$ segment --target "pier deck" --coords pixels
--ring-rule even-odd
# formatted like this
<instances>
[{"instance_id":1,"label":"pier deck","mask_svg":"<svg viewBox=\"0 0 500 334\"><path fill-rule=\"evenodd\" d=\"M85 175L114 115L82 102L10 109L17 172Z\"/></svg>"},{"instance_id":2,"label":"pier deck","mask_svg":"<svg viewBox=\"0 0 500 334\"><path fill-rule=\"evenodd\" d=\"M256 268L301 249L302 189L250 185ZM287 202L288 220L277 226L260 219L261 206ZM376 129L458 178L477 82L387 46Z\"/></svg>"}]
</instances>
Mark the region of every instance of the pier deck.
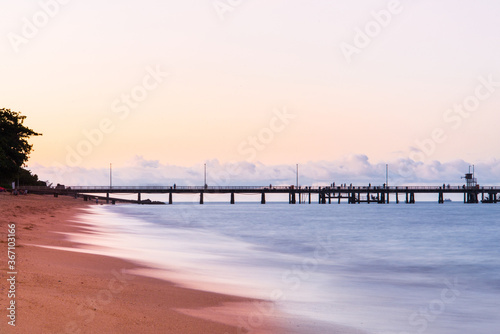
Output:
<instances>
[{"instance_id":1,"label":"pier deck","mask_svg":"<svg viewBox=\"0 0 500 334\"><path fill-rule=\"evenodd\" d=\"M87 197L107 199L107 201L120 199L110 197L111 194L137 194L137 203L142 203L141 194L169 194L169 204L173 203L173 194L200 194L200 204L204 204L204 194L230 194L230 203L235 204L235 194L261 194L261 203L266 204L266 194L288 194L289 204L304 203L312 203L312 194L317 195L317 202L321 204L346 201L351 204L362 203L388 203L392 200L398 203L402 201L410 204L415 203L415 194L436 194L438 203L445 203L444 194L463 194L464 203L499 203L500 186L481 187L451 186L444 185L442 186L392 186L388 187L376 186L332 186L328 187L298 186L180 186L76 186L66 187L62 186L56 187L20 187L34 193L64 195L87 198ZM105 197L92 194L107 194Z\"/></svg>"}]
</instances>

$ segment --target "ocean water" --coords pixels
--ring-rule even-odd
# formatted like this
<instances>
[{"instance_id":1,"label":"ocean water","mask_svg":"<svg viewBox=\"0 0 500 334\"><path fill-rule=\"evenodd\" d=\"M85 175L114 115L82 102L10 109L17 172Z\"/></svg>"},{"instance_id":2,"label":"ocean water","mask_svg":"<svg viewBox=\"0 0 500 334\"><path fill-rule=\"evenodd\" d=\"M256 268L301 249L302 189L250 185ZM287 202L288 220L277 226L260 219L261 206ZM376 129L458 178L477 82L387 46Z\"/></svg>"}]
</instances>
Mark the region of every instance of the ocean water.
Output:
<instances>
[{"instance_id":1,"label":"ocean water","mask_svg":"<svg viewBox=\"0 0 500 334\"><path fill-rule=\"evenodd\" d=\"M234 205L215 203L201 205L189 203L159 206L119 205L113 206L95 206L77 219L92 226L94 233L87 235L70 235L74 240L87 243L92 251L138 261L157 269L146 274L180 281L191 287L266 299L275 302L276 308L256 308L255 313L271 314L279 309L291 315L354 328L370 333L410 334L417 333L440 334L464 333L485 334L497 333L500 327L500 205L449 203L421 203L414 204L306 205L239 203ZM246 325L259 326L258 321L250 321Z\"/></svg>"}]
</instances>

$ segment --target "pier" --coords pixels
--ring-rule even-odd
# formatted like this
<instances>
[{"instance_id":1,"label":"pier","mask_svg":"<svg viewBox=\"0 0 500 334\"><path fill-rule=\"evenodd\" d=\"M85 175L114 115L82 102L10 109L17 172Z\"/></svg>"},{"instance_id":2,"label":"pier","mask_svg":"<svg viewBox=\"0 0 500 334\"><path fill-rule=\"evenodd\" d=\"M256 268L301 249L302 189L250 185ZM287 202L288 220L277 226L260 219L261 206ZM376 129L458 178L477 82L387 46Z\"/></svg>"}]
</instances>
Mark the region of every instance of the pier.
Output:
<instances>
[{"instance_id":1,"label":"pier","mask_svg":"<svg viewBox=\"0 0 500 334\"><path fill-rule=\"evenodd\" d=\"M175 195L182 194L195 194L199 196L199 203L204 204L206 194L228 194L228 203L235 204L237 195L246 194L260 195L260 204L266 204L266 194L283 194L288 195L288 203L293 204L309 204L317 202L319 204L346 203L350 204L369 203L387 204L392 202L411 204L415 204L415 194L435 194L436 201L441 204L445 202L445 194L463 194L463 203L499 203L500 186L481 187L477 185L471 186L451 186L442 184L442 186L347 186L343 185L339 186L237 186L110 186L30 187L21 187L31 193L73 196L84 200L97 199L107 203L119 201L142 204L159 204L148 200L143 200L143 194L168 194L168 200L164 203L173 204ZM114 196L122 194L135 194L137 200L125 200Z\"/></svg>"}]
</instances>

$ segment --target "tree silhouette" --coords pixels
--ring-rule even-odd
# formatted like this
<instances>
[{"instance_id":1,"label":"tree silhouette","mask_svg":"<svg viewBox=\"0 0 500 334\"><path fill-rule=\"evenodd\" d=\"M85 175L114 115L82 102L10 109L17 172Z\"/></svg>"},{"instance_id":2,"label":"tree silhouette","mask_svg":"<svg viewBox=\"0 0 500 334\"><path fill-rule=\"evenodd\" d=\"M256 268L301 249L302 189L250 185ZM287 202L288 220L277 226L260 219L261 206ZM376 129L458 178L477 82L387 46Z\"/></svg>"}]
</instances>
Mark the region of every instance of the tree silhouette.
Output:
<instances>
[{"instance_id":1,"label":"tree silhouette","mask_svg":"<svg viewBox=\"0 0 500 334\"><path fill-rule=\"evenodd\" d=\"M6 182L18 176L21 168L28 159L33 147L28 143L28 139L32 136L37 136L42 135L23 125L26 116L21 115L21 113L2 108L0 111L0 181Z\"/></svg>"}]
</instances>

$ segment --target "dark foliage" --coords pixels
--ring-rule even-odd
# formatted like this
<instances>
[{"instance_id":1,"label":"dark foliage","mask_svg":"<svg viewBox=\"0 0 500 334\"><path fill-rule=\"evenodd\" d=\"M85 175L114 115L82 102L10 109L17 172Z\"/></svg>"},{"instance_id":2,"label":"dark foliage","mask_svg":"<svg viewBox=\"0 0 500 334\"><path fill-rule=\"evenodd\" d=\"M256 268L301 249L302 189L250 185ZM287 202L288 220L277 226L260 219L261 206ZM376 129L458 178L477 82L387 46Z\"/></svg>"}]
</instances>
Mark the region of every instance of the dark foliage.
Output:
<instances>
[{"instance_id":1,"label":"dark foliage","mask_svg":"<svg viewBox=\"0 0 500 334\"><path fill-rule=\"evenodd\" d=\"M27 118L18 112L14 112L9 109L2 109L0 111L0 183L4 184L26 175L26 172L31 175L29 172L21 168L28 159L32 148L28 141L29 137L42 135L23 125L23 121Z\"/></svg>"}]
</instances>

